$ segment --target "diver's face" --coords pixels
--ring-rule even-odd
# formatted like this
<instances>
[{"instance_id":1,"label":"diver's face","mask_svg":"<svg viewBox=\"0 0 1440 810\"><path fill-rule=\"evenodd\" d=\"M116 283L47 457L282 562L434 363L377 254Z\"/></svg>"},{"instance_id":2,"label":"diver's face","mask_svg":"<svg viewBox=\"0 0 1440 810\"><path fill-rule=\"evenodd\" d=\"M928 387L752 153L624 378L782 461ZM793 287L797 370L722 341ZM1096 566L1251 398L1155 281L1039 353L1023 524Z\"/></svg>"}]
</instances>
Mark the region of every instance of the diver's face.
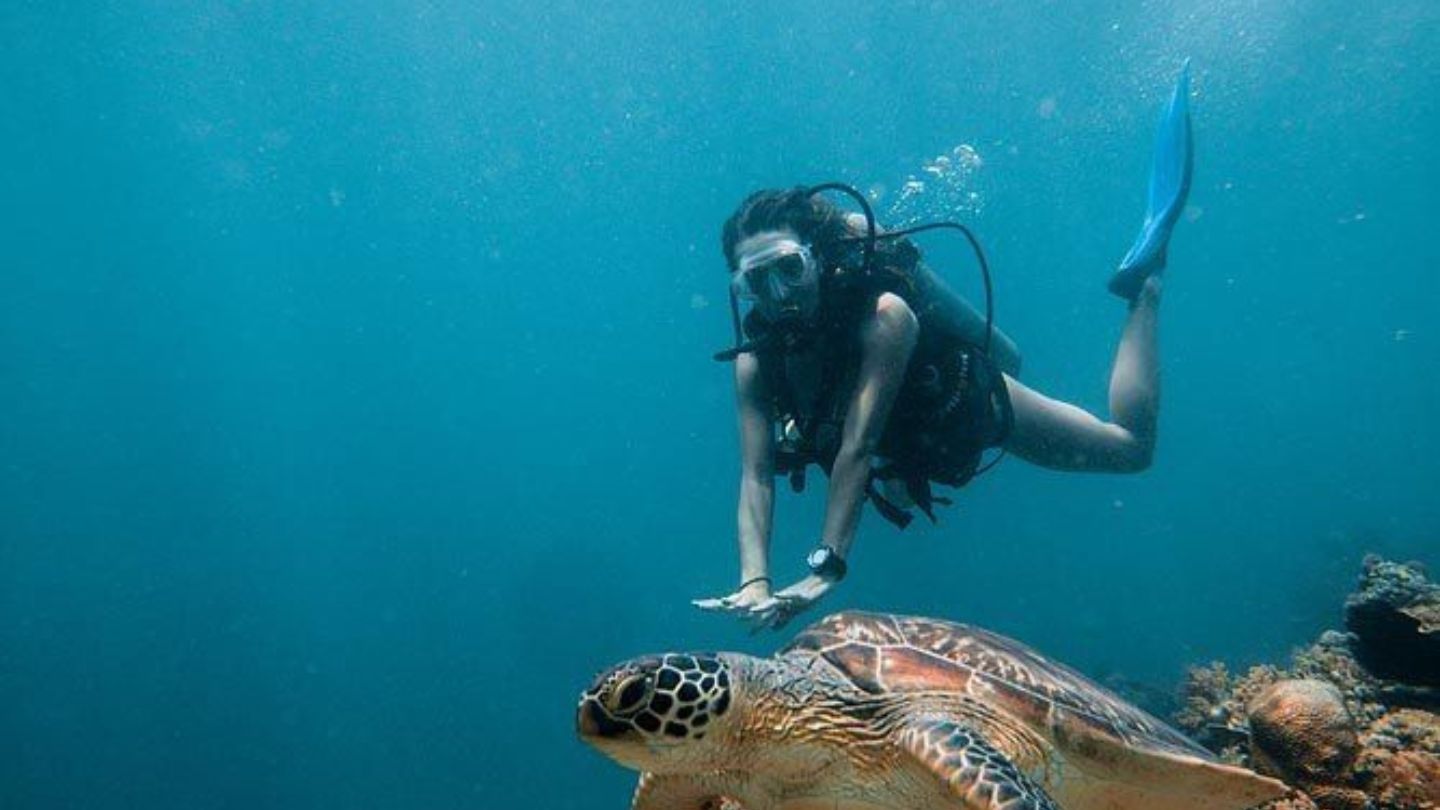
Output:
<instances>
[{"instance_id":1,"label":"diver's face","mask_svg":"<svg viewBox=\"0 0 1440 810\"><path fill-rule=\"evenodd\" d=\"M819 302L819 266L809 247L801 243L794 231L778 230L751 235L737 245L737 270L732 280L737 297L752 304L763 318L772 323L809 321L815 315Z\"/></svg>"}]
</instances>

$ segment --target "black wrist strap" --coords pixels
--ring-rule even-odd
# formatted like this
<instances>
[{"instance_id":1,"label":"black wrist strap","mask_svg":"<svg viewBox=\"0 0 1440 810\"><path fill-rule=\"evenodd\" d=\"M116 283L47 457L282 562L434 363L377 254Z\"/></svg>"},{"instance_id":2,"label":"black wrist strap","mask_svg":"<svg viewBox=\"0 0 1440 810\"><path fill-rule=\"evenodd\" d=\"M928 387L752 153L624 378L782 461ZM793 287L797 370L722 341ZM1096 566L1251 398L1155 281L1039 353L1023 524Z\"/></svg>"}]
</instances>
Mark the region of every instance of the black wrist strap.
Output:
<instances>
[{"instance_id":1,"label":"black wrist strap","mask_svg":"<svg viewBox=\"0 0 1440 810\"><path fill-rule=\"evenodd\" d=\"M835 548L822 541L817 547L816 551L823 551L828 552L820 565L810 565L813 573L836 582L843 580L847 574L848 566L845 560Z\"/></svg>"},{"instance_id":2,"label":"black wrist strap","mask_svg":"<svg viewBox=\"0 0 1440 810\"><path fill-rule=\"evenodd\" d=\"M753 584L763 581L767 583L767 584L771 582L771 577L762 575L750 578L741 583L737 589L737 593L744 590Z\"/></svg>"}]
</instances>

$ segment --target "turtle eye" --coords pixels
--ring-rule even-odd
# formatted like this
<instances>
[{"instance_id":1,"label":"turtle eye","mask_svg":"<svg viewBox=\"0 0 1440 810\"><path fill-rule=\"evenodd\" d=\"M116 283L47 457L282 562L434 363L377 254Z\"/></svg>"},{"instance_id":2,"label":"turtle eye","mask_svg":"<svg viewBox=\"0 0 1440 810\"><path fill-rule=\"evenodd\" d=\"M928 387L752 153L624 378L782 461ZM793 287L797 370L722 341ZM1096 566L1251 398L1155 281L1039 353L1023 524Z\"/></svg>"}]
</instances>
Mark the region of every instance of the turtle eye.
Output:
<instances>
[{"instance_id":1,"label":"turtle eye","mask_svg":"<svg viewBox=\"0 0 1440 810\"><path fill-rule=\"evenodd\" d=\"M651 692L651 686L649 676L642 674L633 674L623 680L612 689L606 698L606 707L612 714L619 715L633 714L643 708Z\"/></svg>"}]
</instances>

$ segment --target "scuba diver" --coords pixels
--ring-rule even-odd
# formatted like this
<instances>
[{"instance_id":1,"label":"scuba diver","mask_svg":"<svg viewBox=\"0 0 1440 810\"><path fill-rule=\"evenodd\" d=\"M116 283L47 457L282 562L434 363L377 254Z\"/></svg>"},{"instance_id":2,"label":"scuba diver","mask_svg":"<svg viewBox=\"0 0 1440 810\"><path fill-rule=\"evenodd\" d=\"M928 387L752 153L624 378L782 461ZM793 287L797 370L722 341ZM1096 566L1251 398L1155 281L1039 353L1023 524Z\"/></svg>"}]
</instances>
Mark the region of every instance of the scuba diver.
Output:
<instances>
[{"instance_id":1,"label":"scuba diver","mask_svg":"<svg viewBox=\"0 0 1440 810\"><path fill-rule=\"evenodd\" d=\"M934 521L934 506L950 502L932 492L932 484L959 487L1000 459L981 466L984 451L994 447L1049 469L1133 473L1148 468L1154 453L1159 399L1159 363L1156 330L1168 240L1188 195L1192 165L1187 62L1162 117L1150 177L1147 213L1140 234L1107 285L1129 308L1109 380L1110 422L1019 383L1020 354L1014 343L994 326L989 267L972 232L955 222L882 232L863 194L841 183L751 193L723 225L722 246L731 276L731 311L737 346L715 357L734 362L742 466L738 507L739 587L727 596L693 601L702 610L729 613L761 627L779 628L828 593L844 578L862 507L868 499L885 518L903 528L917 509ZM810 574L782 590L773 588L768 564L776 476L785 476L798 492L812 463L828 474L827 500L821 536L806 558ZM925 263L908 235L939 228L961 231L976 252L987 298L983 315L948 287ZM851 196L864 213L848 213L824 195L835 191Z\"/></svg>"}]
</instances>

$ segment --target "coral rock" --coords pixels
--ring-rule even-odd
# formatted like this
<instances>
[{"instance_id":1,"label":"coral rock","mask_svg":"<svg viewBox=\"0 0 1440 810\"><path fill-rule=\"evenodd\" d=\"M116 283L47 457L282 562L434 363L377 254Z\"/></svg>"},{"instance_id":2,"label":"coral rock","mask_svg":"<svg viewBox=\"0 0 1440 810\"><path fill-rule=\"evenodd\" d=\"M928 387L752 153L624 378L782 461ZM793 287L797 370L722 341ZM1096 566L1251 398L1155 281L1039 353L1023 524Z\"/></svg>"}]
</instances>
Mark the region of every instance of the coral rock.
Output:
<instances>
[{"instance_id":1,"label":"coral rock","mask_svg":"<svg viewBox=\"0 0 1440 810\"><path fill-rule=\"evenodd\" d=\"M1343 789L1360 748L1357 729L1338 689L1332 684L1316 680L1283 680L1269 686L1250 703L1249 715L1251 763L1259 770L1278 777L1305 790L1322 807L1364 807L1363 795L1358 805L1353 805Z\"/></svg>"},{"instance_id":2,"label":"coral rock","mask_svg":"<svg viewBox=\"0 0 1440 810\"><path fill-rule=\"evenodd\" d=\"M1401 751L1384 757L1374 768L1371 792L1378 806L1390 808L1440 808L1440 757L1416 751Z\"/></svg>"},{"instance_id":3,"label":"coral rock","mask_svg":"<svg viewBox=\"0 0 1440 810\"><path fill-rule=\"evenodd\" d=\"M1399 564L1371 556L1365 559L1360 589L1345 601L1345 625L1356 637L1355 652L1361 663L1375 675L1386 679L1425 686L1440 686L1440 586L1429 582L1422 567L1417 563Z\"/></svg>"},{"instance_id":4,"label":"coral rock","mask_svg":"<svg viewBox=\"0 0 1440 810\"><path fill-rule=\"evenodd\" d=\"M1293 791L1285 796L1262 805L1263 810L1316 810L1316 804L1304 793L1297 791Z\"/></svg>"},{"instance_id":5,"label":"coral rock","mask_svg":"<svg viewBox=\"0 0 1440 810\"><path fill-rule=\"evenodd\" d=\"M1371 805L1366 794L1362 791L1350 788L1333 786L1312 787L1310 795L1316 805L1323 810L1371 810Z\"/></svg>"},{"instance_id":6,"label":"coral rock","mask_svg":"<svg viewBox=\"0 0 1440 810\"><path fill-rule=\"evenodd\" d=\"M1362 738L1364 749L1360 756L1357 768L1378 808L1440 808L1440 715L1413 709L1400 709L1386 714L1372 726Z\"/></svg>"}]
</instances>

